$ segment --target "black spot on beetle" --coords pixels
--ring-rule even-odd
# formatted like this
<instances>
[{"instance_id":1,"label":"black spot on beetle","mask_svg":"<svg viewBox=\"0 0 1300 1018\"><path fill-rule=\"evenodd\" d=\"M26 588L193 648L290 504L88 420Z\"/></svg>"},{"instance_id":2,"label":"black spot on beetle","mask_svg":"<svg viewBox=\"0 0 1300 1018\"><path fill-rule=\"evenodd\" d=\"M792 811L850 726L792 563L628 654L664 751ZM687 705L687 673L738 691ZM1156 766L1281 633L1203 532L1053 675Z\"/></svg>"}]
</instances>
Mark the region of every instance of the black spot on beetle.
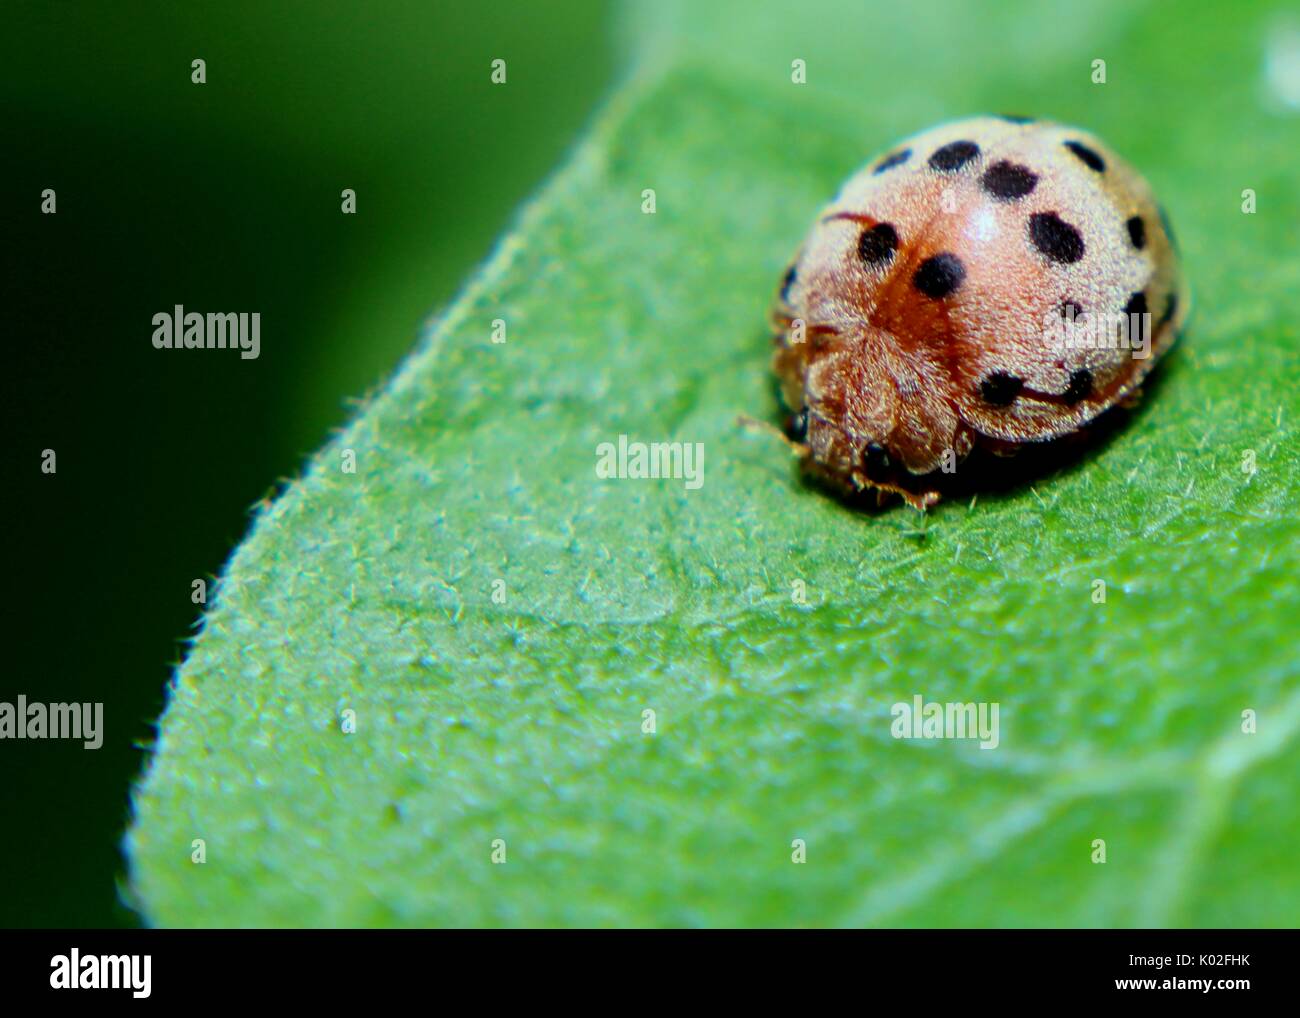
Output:
<instances>
[{"instance_id":1,"label":"black spot on beetle","mask_svg":"<svg viewBox=\"0 0 1300 1018\"><path fill-rule=\"evenodd\" d=\"M1008 201L1020 199L1028 195L1034 190L1039 176L1027 167L1003 160L994 164L986 170L981 181L983 189L994 198Z\"/></svg>"},{"instance_id":2,"label":"black spot on beetle","mask_svg":"<svg viewBox=\"0 0 1300 1018\"><path fill-rule=\"evenodd\" d=\"M1012 123L1023 124L1034 122L1035 118L1028 116L1008 114L997 114L998 118Z\"/></svg>"},{"instance_id":3,"label":"black spot on beetle","mask_svg":"<svg viewBox=\"0 0 1300 1018\"><path fill-rule=\"evenodd\" d=\"M1177 293L1171 292L1168 297L1165 309L1158 324L1163 325L1171 320L1176 313L1178 302Z\"/></svg>"},{"instance_id":4,"label":"black spot on beetle","mask_svg":"<svg viewBox=\"0 0 1300 1018\"><path fill-rule=\"evenodd\" d=\"M1132 243L1135 248L1140 250L1145 247L1146 239L1145 223L1141 217L1136 215L1126 220L1126 226Z\"/></svg>"},{"instance_id":5,"label":"black spot on beetle","mask_svg":"<svg viewBox=\"0 0 1300 1018\"><path fill-rule=\"evenodd\" d=\"M1139 291L1132 294L1125 306L1123 312L1125 317L1119 328L1119 335L1135 345L1141 342L1149 342L1151 331L1148 324L1148 301L1144 292Z\"/></svg>"},{"instance_id":6,"label":"black spot on beetle","mask_svg":"<svg viewBox=\"0 0 1300 1018\"><path fill-rule=\"evenodd\" d=\"M872 265L890 260L898 247L899 239L894 227L888 223L880 223L863 231L859 238L858 253L863 262Z\"/></svg>"},{"instance_id":7,"label":"black spot on beetle","mask_svg":"<svg viewBox=\"0 0 1300 1018\"><path fill-rule=\"evenodd\" d=\"M1049 259L1058 263L1067 264L1079 261L1085 253L1085 244L1081 234L1077 228L1061 219L1056 212L1042 212L1031 215L1029 219L1029 235L1036 248Z\"/></svg>"},{"instance_id":8,"label":"black spot on beetle","mask_svg":"<svg viewBox=\"0 0 1300 1018\"><path fill-rule=\"evenodd\" d=\"M1073 140L1068 140L1062 144L1095 172L1105 172L1105 161L1096 151L1080 142Z\"/></svg>"},{"instance_id":9,"label":"black spot on beetle","mask_svg":"<svg viewBox=\"0 0 1300 1018\"><path fill-rule=\"evenodd\" d=\"M1023 379L1002 371L990 373L980 383L981 397L990 405L1002 407L1010 405L1019 394L1023 386Z\"/></svg>"},{"instance_id":10,"label":"black spot on beetle","mask_svg":"<svg viewBox=\"0 0 1300 1018\"><path fill-rule=\"evenodd\" d=\"M947 297L961 285L966 275L964 265L954 253L940 253L924 260L913 276L913 284L922 294L937 299Z\"/></svg>"},{"instance_id":11,"label":"black spot on beetle","mask_svg":"<svg viewBox=\"0 0 1300 1018\"><path fill-rule=\"evenodd\" d=\"M796 267L792 264L784 275L780 291L780 299L788 303L790 288L796 280Z\"/></svg>"},{"instance_id":12,"label":"black spot on beetle","mask_svg":"<svg viewBox=\"0 0 1300 1018\"><path fill-rule=\"evenodd\" d=\"M1071 405L1076 404L1085 398L1092 392L1093 384L1093 375L1088 369L1082 368L1074 371L1070 376L1068 384L1063 396L1064 401Z\"/></svg>"},{"instance_id":13,"label":"black spot on beetle","mask_svg":"<svg viewBox=\"0 0 1300 1018\"><path fill-rule=\"evenodd\" d=\"M930 167L938 171L951 172L958 170L979 155L980 149L976 143L966 140L958 140L945 145L936 150L928 160Z\"/></svg>"},{"instance_id":14,"label":"black spot on beetle","mask_svg":"<svg viewBox=\"0 0 1300 1018\"><path fill-rule=\"evenodd\" d=\"M910 148L906 148L890 154L883 158L873 171L873 174L880 174L894 167L905 163L910 157L912 153Z\"/></svg>"},{"instance_id":15,"label":"black spot on beetle","mask_svg":"<svg viewBox=\"0 0 1300 1018\"><path fill-rule=\"evenodd\" d=\"M1068 321L1075 320L1086 314L1086 312L1081 304L1071 299L1067 299L1060 306L1058 310L1062 319Z\"/></svg>"}]
</instances>

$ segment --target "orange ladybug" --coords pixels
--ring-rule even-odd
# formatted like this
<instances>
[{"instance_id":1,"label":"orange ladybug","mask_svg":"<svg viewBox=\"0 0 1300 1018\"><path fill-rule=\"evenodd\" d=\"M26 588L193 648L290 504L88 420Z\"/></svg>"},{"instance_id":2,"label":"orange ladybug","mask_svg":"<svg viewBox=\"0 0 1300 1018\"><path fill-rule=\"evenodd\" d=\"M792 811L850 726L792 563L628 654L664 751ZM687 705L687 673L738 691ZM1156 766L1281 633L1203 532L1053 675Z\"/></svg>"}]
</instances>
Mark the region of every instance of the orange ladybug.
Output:
<instances>
[{"instance_id":1,"label":"orange ladybug","mask_svg":"<svg viewBox=\"0 0 1300 1018\"><path fill-rule=\"evenodd\" d=\"M894 492L920 510L940 500L942 481L978 445L1003 454L1076 431L1133 393L1180 331L1188 307L1170 227L1147 182L1097 138L1081 130L1046 121L990 116L951 122L914 136L852 177L818 219L782 281L772 314L776 348L772 364L792 415L788 431L808 470L848 494L874 489L881 502Z\"/></svg>"}]
</instances>

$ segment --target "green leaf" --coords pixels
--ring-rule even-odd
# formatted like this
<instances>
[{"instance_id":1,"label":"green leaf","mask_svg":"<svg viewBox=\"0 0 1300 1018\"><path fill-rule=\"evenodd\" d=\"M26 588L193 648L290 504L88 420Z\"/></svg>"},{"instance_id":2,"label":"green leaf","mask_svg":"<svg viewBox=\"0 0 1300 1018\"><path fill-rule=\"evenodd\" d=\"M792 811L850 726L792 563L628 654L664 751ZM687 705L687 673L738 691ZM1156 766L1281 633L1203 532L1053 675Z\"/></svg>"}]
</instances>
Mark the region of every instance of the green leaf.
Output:
<instances>
[{"instance_id":1,"label":"green leaf","mask_svg":"<svg viewBox=\"0 0 1300 1018\"><path fill-rule=\"evenodd\" d=\"M1263 61L1279 31L1267 4L1180 8L1175 32L1161 5L1103 4L1076 25L1031 1L989 9L954 3L925 18L904 5L800 4L798 16L735 2L635 7L623 24L641 67L389 385L255 521L176 680L128 837L133 898L156 925L478 924L1291 925L1300 911L1297 620L1300 547L1295 499L1297 401L1296 116L1270 99ZM918 515L904 506L866 515L802 484L780 443L736 427L738 413L776 419L764 312L783 268L819 206L855 167L905 133L979 110L1034 113L1092 128L1146 173L1170 210L1197 302L1189 330L1132 419L1059 470ZM928 701L999 704L1000 744L892 738L891 707L918 694ZM598 479L596 446L619 439L704 443L704 483ZM793 58L808 61L808 85L789 82ZM1108 60L1108 85L1090 83L1095 57ZM1259 213L1241 213L1242 189L1257 190ZM507 322L506 343L491 343L493 319ZM656 190L656 214L641 212L645 188Z\"/></svg>"}]
</instances>

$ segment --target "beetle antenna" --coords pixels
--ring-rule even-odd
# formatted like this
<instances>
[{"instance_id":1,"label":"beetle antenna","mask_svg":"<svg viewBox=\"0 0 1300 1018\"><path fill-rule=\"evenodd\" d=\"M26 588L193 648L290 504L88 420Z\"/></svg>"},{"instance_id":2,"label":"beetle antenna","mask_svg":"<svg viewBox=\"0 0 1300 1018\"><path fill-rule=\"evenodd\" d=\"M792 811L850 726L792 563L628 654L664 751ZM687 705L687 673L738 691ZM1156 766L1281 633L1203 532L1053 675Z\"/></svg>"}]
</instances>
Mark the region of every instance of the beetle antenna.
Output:
<instances>
[{"instance_id":1,"label":"beetle antenna","mask_svg":"<svg viewBox=\"0 0 1300 1018\"><path fill-rule=\"evenodd\" d=\"M801 457L807 456L810 450L807 444L798 442L792 439L783 431L770 422L756 419L744 414L737 416L737 425L746 430L761 432L776 437L788 446L793 453Z\"/></svg>"}]
</instances>

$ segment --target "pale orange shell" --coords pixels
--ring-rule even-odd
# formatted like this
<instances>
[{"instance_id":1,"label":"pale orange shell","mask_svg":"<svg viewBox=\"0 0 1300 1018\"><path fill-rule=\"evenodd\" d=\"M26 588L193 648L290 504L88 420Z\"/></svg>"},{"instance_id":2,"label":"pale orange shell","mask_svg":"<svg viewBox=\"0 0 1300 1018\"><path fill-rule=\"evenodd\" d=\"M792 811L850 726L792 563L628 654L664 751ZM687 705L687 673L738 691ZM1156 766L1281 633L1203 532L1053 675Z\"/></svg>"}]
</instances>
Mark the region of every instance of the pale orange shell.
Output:
<instances>
[{"instance_id":1,"label":"pale orange shell","mask_svg":"<svg viewBox=\"0 0 1300 1018\"><path fill-rule=\"evenodd\" d=\"M783 282L773 313L776 370L791 410L804 415L809 468L849 491L872 487L898 492L918 507L938 500L938 479L978 444L1007 449L1072 433L1134 391L1179 332L1188 304L1168 223L1146 181L1094 135L1057 123L981 116L945 124L905 140L851 178L815 223ZM1105 315L1145 315L1149 333L1063 332L1062 315L1077 314L1080 327Z\"/></svg>"}]
</instances>

